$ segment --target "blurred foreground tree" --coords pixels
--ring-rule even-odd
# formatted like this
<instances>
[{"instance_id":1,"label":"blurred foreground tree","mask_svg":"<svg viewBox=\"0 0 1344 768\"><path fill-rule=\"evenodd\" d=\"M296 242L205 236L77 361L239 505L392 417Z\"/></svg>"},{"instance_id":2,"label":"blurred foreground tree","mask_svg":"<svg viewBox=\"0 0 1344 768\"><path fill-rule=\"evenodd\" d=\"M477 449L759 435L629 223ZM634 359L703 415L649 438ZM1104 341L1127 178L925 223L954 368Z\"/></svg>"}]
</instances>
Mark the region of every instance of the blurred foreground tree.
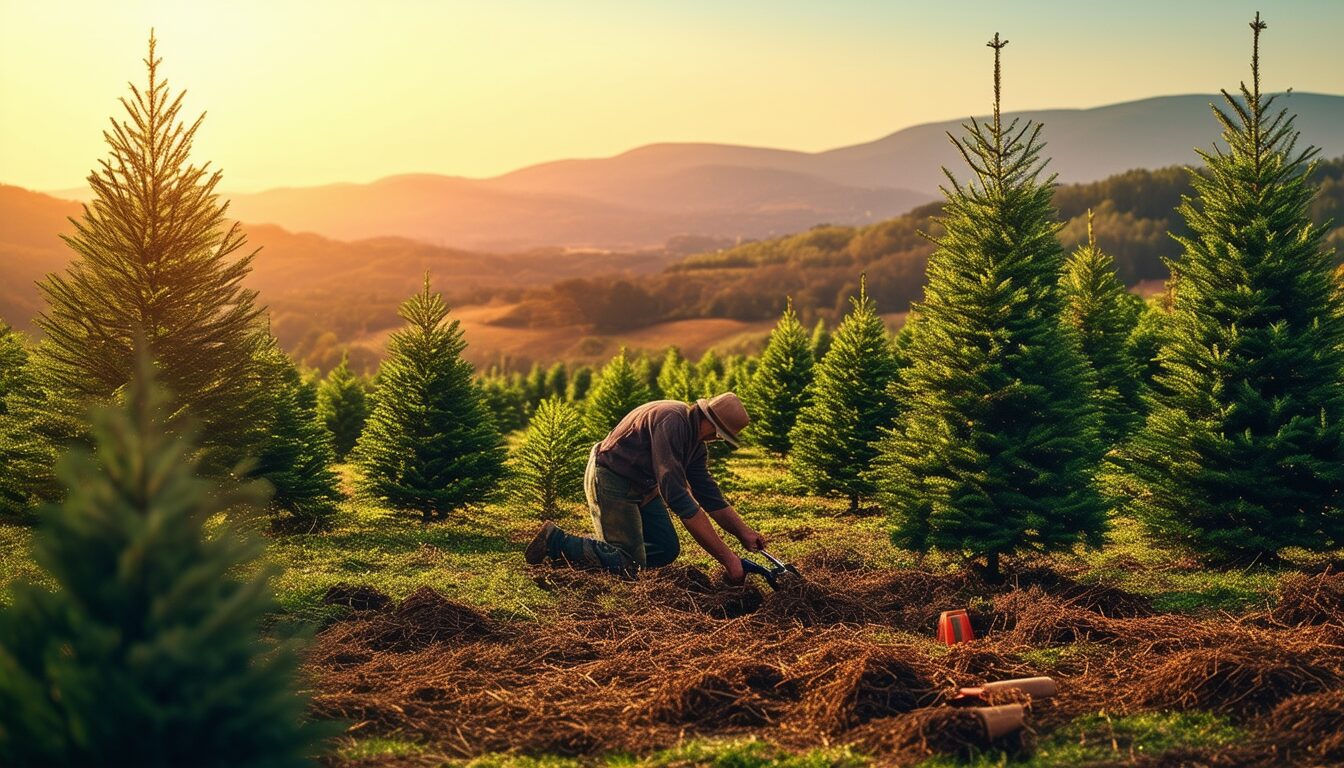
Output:
<instances>
[{"instance_id":1,"label":"blurred foreground tree","mask_svg":"<svg viewBox=\"0 0 1344 768\"><path fill-rule=\"evenodd\" d=\"M51 583L14 585L11 606L0 605L0 763L7 765L162 766L306 765L318 748L316 731L304 723L306 703L295 691L299 660L297 643L259 640L262 623L278 609L269 590L274 567L253 568L262 545L210 520L221 513L265 502L264 483L220 484L198 477L194 430L176 418L177 400L154 384L150 364L145 356L122 394L125 405L95 409L92 428L94 451L76 447L60 460L56 473L67 491L64 503L45 512L32 554Z\"/></svg>"}]
</instances>

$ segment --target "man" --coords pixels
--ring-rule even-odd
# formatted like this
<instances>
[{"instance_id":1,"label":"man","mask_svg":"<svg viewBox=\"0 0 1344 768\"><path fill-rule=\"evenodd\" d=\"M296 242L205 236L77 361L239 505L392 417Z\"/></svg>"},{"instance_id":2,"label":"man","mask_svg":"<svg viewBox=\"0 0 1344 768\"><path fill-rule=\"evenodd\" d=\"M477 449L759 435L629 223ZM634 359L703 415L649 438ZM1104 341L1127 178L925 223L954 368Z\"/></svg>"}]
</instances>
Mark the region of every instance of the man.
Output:
<instances>
[{"instance_id":1,"label":"man","mask_svg":"<svg viewBox=\"0 0 1344 768\"><path fill-rule=\"evenodd\" d=\"M690 405L677 401L654 401L633 409L590 453L584 484L596 538L575 537L548 520L524 552L527 562L604 569L630 578L641 569L669 565L680 553L679 539L669 516L669 509L679 517L696 542L724 566L728 583L741 584L745 578L741 560L722 540L711 521L736 537L749 552L765 548L765 538L745 523L726 501L706 466L706 441L720 438L737 448L739 432L749 424L749 416L736 394L727 393Z\"/></svg>"}]
</instances>

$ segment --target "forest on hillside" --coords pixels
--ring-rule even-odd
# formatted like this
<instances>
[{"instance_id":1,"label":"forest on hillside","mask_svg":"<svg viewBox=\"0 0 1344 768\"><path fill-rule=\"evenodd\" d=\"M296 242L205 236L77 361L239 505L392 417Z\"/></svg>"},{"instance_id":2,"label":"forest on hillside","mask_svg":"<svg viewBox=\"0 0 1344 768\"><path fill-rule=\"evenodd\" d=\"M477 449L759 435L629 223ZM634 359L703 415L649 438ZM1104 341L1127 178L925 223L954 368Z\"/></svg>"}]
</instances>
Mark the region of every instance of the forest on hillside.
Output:
<instances>
[{"instance_id":1,"label":"forest on hillside","mask_svg":"<svg viewBox=\"0 0 1344 768\"><path fill-rule=\"evenodd\" d=\"M834 320L844 313L862 271L867 273L869 293L885 311L903 310L922 294L928 257L935 247L925 235L940 237L943 202L926 204L902 216L866 227L818 226L799 234L691 255L656 275L567 279L548 287L530 290L515 310L497 322L522 326L540 326L558 323L586 324L601 332L618 332L665 321L704 317L762 320L777 316L783 295L791 295L803 321ZM1179 238L1190 232L1175 211L1183 197L1192 194L1190 173L1182 167L1135 170L1096 182L1058 186L1053 199L1063 225L1059 237L1065 249L1087 241L1087 210L1092 209L1097 243L1115 258L1119 278L1128 286L1168 278L1166 261L1180 254ZM1334 222L1326 242L1344 254L1344 156L1318 163L1308 178L1319 190L1310 210L1314 223Z\"/></svg>"}]
</instances>

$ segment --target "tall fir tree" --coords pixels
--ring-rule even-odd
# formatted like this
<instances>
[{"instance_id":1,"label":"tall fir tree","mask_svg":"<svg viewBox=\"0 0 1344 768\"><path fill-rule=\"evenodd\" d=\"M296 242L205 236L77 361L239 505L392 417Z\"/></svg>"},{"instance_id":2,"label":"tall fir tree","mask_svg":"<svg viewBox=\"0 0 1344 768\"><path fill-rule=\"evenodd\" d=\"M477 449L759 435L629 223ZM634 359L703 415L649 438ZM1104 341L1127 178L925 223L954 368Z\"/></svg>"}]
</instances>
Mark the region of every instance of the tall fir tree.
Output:
<instances>
[{"instance_id":1,"label":"tall fir tree","mask_svg":"<svg viewBox=\"0 0 1344 768\"><path fill-rule=\"evenodd\" d=\"M382 367L378 401L352 453L361 473L357 486L363 495L395 508L419 511L425 521L489 498L503 474L505 453L500 433L473 378L473 367L461 356L466 347L459 321L449 319L449 311L440 294L432 292L427 274L422 291L403 303L398 312L407 325L392 334Z\"/></svg>"},{"instance_id":2,"label":"tall fir tree","mask_svg":"<svg viewBox=\"0 0 1344 768\"><path fill-rule=\"evenodd\" d=\"M1327 551L1344 545L1344 302L1332 278L1332 253L1324 244L1325 228L1311 223L1309 211L1316 190L1308 181L1317 149L1298 150L1293 115L1272 108L1276 98L1260 93L1259 40L1265 25L1258 15L1253 23L1252 86L1241 85L1240 99L1225 91L1225 108L1214 107L1226 147L1200 152L1205 167L1190 174L1193 192L1178 208L1190 231L1171 270L1180 277L1165 325L1151 413L1126 453L1129 487L1137 511L1153 530L1213 560L1273 560L1289 545Z\"/></svg>"},{"instance_id":3,"label":"tall fir tree","mask_svg":"<svg viewBox=\"0 0 1344 768\"><path fill-rule=\"evenodd\" d=\"M76 256L63 273L49 275L39 286L50 306L36 321L45 338L35 349L30 369L40 392L19 402L14 417L29 440L29 457L22 462L23 494L30 500L56 498L60 491L51 470L60 446L87 442L88 425L83 416L90 404L107 401L129 381L133 366L132 348L137 335L144 338L176 408L201 422L202 470L214 476L227 475L265 450L278 418L262 360L272 341L254 292L242 286L256 252L244 253L245 239L238 224L226 222L227 205L215 193L222 174L189 163L193 140L204 116L187 125L180 118L183 93L172 96L160 73L152 34L146 59L148 83L121 100L128 116L104 133L112 155L87 180L95 195L64 239ZM294 499L281 495L275 502L288 505Z\"/></svg>"},{"instance_id":4,"label":"tall fir tree","mask_svg":"<svg viewBox=\"0 0 1344 768\"><path fill-rule=\"evenodd\" d=\"M903 399L901 416L886 437L873 476L881 488L881 500L893 516L896 543L920 551L938 549L986 559L989 574L997 576L1000 556L1027 547L1048 551L1068 548L1082 539L1099 544L1107 512L1092 477L1101 452L1090 370L1072 331L1060 318L1065 304L1059 284L1064 261L1052 202L1053 177L1042 180L1040 124L1003 124L1000 115L1002 41L997 34L988 46L994 49L994 112L990 124L971 119L965 139L950 138L974 173L971 183L961 184L950 174L941 224L945 230L928 262L925 298L913 308L908 347L910 365L902 370L898 389Z\"/></svg>"},{"instance_id":5,"label":"tall fir tree","mask_svg":"<svg viewBox=\"0 0 1344 768\"><path fill-rule=\"evenodd\" d=\"M329 433L318 421L316 405L318 396L316 386L303 379L293 361L273 342L262 352L268 392L271 399L270 409L274 416L269 423L269 430L258 452L255 474L268 480L273 487L273 525L277 530L310 532L326 526L335 512L335 507L341 496L336 475L331 466L335 459Z\"/></svg>"},{"instance_id":6,"label":"tall fir tree","mask_svg":"<svg viewBox=\"0 0 1344 768\"><path fill-rule=\"evenodd\" d=\"M342 355L340 363L328 373L318 388L316 410L318 422L330 433L335 458L343 461L353 448L362 430L369 413L365 385L350 371L348 353Z\"/></svg>"},{"instance_id":7,"label":"tall fir tree","mask_svg":"<svg viewBox=\"0 0 1344 768\"><path fill-rule=\"evenodd\" d=\"M129 380L134 363L132 348L137 332L143 334L177 410L189 411L201 423L206 469L213 473L228 471L261 443L270 417L258 360L270 337L254 292L242 286L256 251L244 254L245 238L238 224L226 222L227 205L215 193L222 172L190 164L189 154L203 115L188 125L180 119L184 91L172 96L160 72L152 34L146 59L147 85L120 99L128 118L113 122L105 137L112 155L87 180L95 195L64 239L76 256L64 273L50 275L39 286L50 307L36 320L48 342L38 347L36 365L45 387L57 395L56 404L67 399L82 404L106 401ZM58 441L75 435L55 435Z\"/></svg>"},{"instance_id":8,"label":"tall fir tree","mask_svg":"<svg viewBox=\"0 0 1344 768\"><path fill-rule=\"evenodd\" d=\"M651 394L646 384L638 375L626 352L623 348L603 369L589 395L585 409L585 419L590 439L601 440L630 411L651 399Z\"/></svg>"},{"instance_id":9,"label":"tall fir tree","mask_svg":"<svg viewBox=\"0 0 1344 768\"><path fill-rule=\"evenodd\" d=\"M827 353L815 368L814 379L805 392L806 404L800 411L790 436L792 473L811 491L848 496L851 510L857 510L860 498L871 495L875 488L866 472L876 456L880 431L889 426L896 414L896 404L887 391L898 370L890 336L866 290L866 278L861 278L858 296L850 299L853 308L837 328Z\"/></svg>"},{"instance_id":10,"label":"tall fir tree","mask_svg":"<svg viewBox=\"0 0 1344 768\"><path fill-rule=\"evenodd\" d=\"M261 640L262 625L277 609L269 586L273 566L253 567L262 545L212 521L219 513L265 502L265 489L258 483L221 485L199 476L193 429L169 415L181 413L177 400L154 384L149 361L145 356L123 392L124 406L97 408L92 423L94 450L76 448L59 460L57 474L67 490L63 504L44 512L32 557L45 571L44 583L14 584L9 607L0 602L0 762L6 765L157 766L308 765L322 735L304 722L306 705L296 692L299 657L295 641Z\"/></svg>"},{"instance_id":11,"label":"tall fir tree","mask_svg":"<svg viewBox=\"0 0 1344 768\"><path fill-rule=\"evenodd\" d=\"M800 323L789 298L783 314L770 335L744 396L752 419L752 439L779 455L788 453L791 446L789 435L807 401L807 387L812 383L814 361L812 356L810 338Z\"/></svg>"},{"instance_id":12,"label":"tall fir tree","mask_svg":"<svg viewBox=\"0 0 1344 768\"><path fill-rule=\"evenodd\" d=\"M541 402L533 415L523 439L510 460L509 494L517 504L537 508L542 517L553 517L559 512L559 503L581 498L583 477L591 444L576 405L553 396Z\"/></svg>"},{"instance_id":13,"label":"tall fir tree","mask_svg":"<svg viewBox=\"0 0 1344 768\"><path fill-rule=\"evenodd\" d=\"M1126 437L1142 419L1143 411L1139 373L1129 346L1129 339L1138 322L1141 305L1137 306L1117 276L1113 259L1097 246L1093 230L1093 215L1090 208L1087 213L1088 242L1078 247L1066 260L1061 285L1064 296L1064 320L1075 331L1082 353L1091 366L1096 384L1093 391L1101 418L1101 439L1108 449Z\"/></svg>"},{"instance_id":14,"label":"tall fir tree","mask_svg":"<svg viewBox=\"0 0 1344 768\"><path fill-rule=\"evenodd\" d=\"M492 415L498 429L505 434L525 427L528 421L528 412L526 394L520 384L508 376L496 373L483 378L479 383L483 401Z\"/></svg>"},{"instance_id":15,"label":"tall fir tree","mask_svg":"<svg viewBox=\"0 0 1344 768\"><path fill-rule=\"evenodd\" d=\"M658 378L658 387L661 398L691 403L698 397L694 382L694 373L689 361L682 357L678 348L670 345L663 359Z\"/></svg>"}]
</instances>

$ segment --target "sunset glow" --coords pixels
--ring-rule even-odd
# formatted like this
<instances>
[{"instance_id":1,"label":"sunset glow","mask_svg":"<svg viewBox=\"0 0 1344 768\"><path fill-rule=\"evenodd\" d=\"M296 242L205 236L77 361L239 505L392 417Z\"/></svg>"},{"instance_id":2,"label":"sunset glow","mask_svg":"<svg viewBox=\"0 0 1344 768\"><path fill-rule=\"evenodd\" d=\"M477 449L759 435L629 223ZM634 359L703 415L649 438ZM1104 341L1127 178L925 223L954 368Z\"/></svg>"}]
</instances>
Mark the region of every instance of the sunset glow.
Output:
<instances>
[{"instance_id":1,"label":"sunset glow","mask_svg":"<svg viewBox=\"0 0 1344 768\"><path fill-rule=\"evenodd\" d=\"M1006 108L1087 107L1165 93L1215 92L1244 68L1244 23L1256 1L1088 4L1060 2L935 4L891 2L573 2L311 2L245 0L233 3L129 2L125 3L3 1L0 22L0 182L47 190L77 186L103 153L100 134L129 80L139 82L148 31L155 27L171 86L188 90L187 112L209 111L195 151L225 170L225 189L244 191L280 186L370 180L395 173L428 172L481 177L556 158L611 155L651 141L706 141L816 150L866 141L910 125L985 112L989 100L983 57L967 55L997 30L1013 41ZM1276 4L1267 86L1330 93L1344 92L1344 5L1326 0ZM1207 35L1210 23L1226 23L1226 34Z\"/></svg>"}]
</instances>

